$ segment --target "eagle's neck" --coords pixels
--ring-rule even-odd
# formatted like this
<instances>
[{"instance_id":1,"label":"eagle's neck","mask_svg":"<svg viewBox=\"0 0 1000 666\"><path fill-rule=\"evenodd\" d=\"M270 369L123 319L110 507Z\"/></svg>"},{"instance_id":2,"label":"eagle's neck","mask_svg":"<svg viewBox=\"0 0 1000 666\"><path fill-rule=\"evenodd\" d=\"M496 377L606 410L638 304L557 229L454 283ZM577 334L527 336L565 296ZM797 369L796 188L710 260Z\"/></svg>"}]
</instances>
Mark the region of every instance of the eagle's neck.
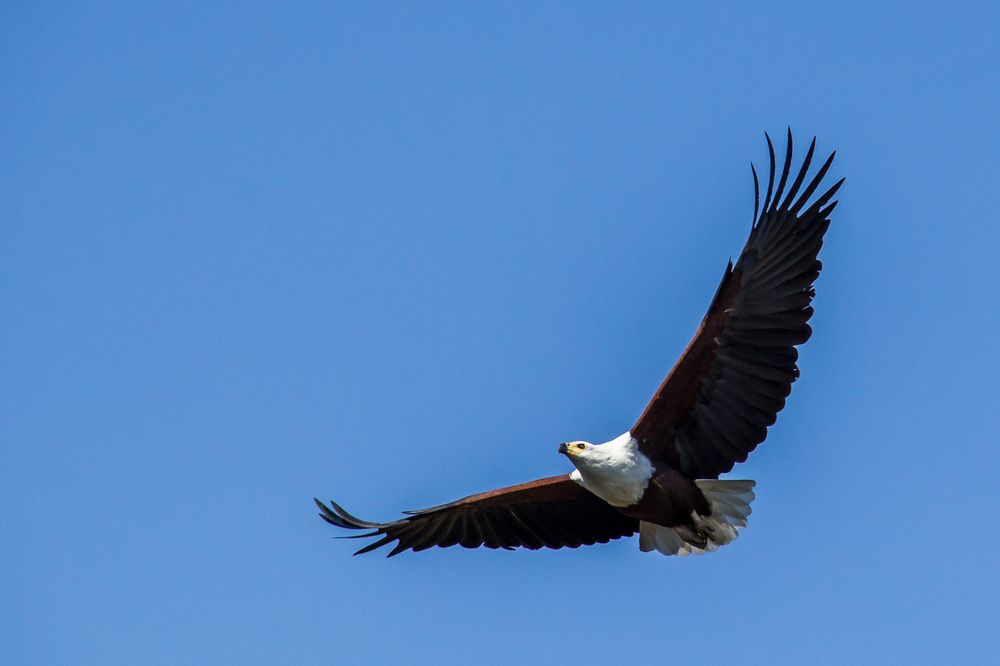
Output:
<instances>
[{"instance_id":1,"label":"eagle's neck","mask_svg":"<svg viewBox=\"0 0 1000 666\"><path fill-rule=\"evenodd\" d=\"M654 470L650 461L638 448L637 443L627 431L622 435L608 442L588 447L585 454L572 456L571 460L577 469L571 473L570 478L613 506L625 507L637 504L642 497Z\"/></svg>"}]
</instances>

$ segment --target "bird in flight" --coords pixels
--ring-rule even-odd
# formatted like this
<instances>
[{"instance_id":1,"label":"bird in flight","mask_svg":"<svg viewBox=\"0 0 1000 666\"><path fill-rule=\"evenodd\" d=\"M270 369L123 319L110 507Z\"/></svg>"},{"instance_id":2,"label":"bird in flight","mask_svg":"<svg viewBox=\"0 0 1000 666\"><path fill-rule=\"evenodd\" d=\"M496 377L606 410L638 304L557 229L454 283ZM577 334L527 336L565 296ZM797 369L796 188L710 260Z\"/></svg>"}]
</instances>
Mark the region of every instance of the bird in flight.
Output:
<instances>
[{"instance_id":1,"label":"bird in flight","mask_svg":"<svg viewBox=\"0 0 1000 666\"><path fill-rule=\"evenodd\" d=\"M796 347L810 338L811 303L821 264L817 258L843 178L806 206L833 162L833 152L800 192L814 155L815 137L786 193L792 158L792 135L789 129L783 165L775 187L776 162L773 144L766 134L770 166L766 195L761 207L758 175L752 165L756 201L750 235L735 265L730 261L708 310L694 336L634 425L627 432L603 444L575 441L560 444L558 449L575 468L573 472L474 495L436 507L410 512L405 517L385 524L357 519L331 500L328 506L315 499L324 520L338 528L367 531L354 537L373 537L356 555L396 542L388 555L458 545L468 548L575 548L638 534L640 550L680 556L709 552L733 541L748 522L755 481L720 479L764 440L799 374Z\"/></svg>"}]
</instances>

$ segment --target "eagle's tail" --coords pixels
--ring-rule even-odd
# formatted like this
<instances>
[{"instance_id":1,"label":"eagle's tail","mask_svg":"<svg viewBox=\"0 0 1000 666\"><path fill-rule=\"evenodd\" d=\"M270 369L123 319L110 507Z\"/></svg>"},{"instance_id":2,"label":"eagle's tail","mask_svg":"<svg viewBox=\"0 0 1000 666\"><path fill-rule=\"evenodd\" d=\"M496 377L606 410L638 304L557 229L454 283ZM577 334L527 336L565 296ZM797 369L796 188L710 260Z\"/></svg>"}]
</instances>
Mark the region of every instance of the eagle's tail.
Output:
<instances>
[{"instance_id":1,"label":"eagle's tail","mask_svg":"<svg viewBox=\"0 0 1000 666\"><path fill-rule=\"evenodd\" d=\"M711 513L707 516L692 513L694 530L688 526L666 527L643 521L640 524L640 550L645 551L657 550L663 554L683 556L710 552L734 540L741 529L747 525L751 509L750 505L755 497L753 490L756 481L748 480L724 480L705 479L694 481L711 504Z\"/></svg>"}]
</instances>

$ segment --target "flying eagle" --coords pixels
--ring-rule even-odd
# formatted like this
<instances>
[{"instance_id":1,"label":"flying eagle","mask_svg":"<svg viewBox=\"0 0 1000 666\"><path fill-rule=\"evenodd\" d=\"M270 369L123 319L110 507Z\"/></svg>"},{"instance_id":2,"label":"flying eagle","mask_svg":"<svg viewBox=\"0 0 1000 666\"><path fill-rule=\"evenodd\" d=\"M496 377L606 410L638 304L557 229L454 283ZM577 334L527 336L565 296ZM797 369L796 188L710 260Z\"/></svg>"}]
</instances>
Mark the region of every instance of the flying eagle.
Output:
<instances>
[{"instance_id":1,"label":"flying eagle","mask_svg":"<svg viewBox=\"0 0 1000 666\"><path fill-rule=\"evenodd\" d=\"M365 553L397 541L388 555L448 546L541 549L591 545L639 533L640 550L680 556L709 552L734 540L748 522L755 481L720 479L764 440L799 374L796 347L810 338L811 303L821 264L817 258L842 179L806 207L834 160L833 152L799 194L815 150L815 137L786 195L792 157L792 137L789 129L784 163L775 188L775 148L767 136L770 164L768 187L762 208L757 171L752 167L756 204L750 236L735 265L730 261L708 311L691 341L636 422L623 435L601 444L576 441L560 444L558 449L576 468L571 473L478 494L448 504L409 513L406 517L384 524L357 519L331 500L329 507L316 499L322 519L340 528L369 530L357 536L377 538L355 554Z\"/></svg>"}]
</instances>

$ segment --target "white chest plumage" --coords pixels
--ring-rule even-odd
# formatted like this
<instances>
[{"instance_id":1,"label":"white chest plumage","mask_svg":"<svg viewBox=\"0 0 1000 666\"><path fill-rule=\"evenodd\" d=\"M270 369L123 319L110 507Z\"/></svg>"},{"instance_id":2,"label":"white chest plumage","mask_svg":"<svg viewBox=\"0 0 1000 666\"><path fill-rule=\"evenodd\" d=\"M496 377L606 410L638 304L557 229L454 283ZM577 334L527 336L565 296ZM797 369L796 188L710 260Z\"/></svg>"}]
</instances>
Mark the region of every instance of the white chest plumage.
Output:
<instances>
[{"instance_id":1,"label":"white chest plumage","mask_svg":"<svg viewBox=\"0 0 1000 666\"><path fill-rule=\"evenodd\" d=\"M639 449L636 441L628 432L604 444L589 445L582 451L569 457L576 468L571 474L570 478L613 506L626 507L637 503L642 497L654 470L650 461Z\"/></svg>"}]
</instances>

